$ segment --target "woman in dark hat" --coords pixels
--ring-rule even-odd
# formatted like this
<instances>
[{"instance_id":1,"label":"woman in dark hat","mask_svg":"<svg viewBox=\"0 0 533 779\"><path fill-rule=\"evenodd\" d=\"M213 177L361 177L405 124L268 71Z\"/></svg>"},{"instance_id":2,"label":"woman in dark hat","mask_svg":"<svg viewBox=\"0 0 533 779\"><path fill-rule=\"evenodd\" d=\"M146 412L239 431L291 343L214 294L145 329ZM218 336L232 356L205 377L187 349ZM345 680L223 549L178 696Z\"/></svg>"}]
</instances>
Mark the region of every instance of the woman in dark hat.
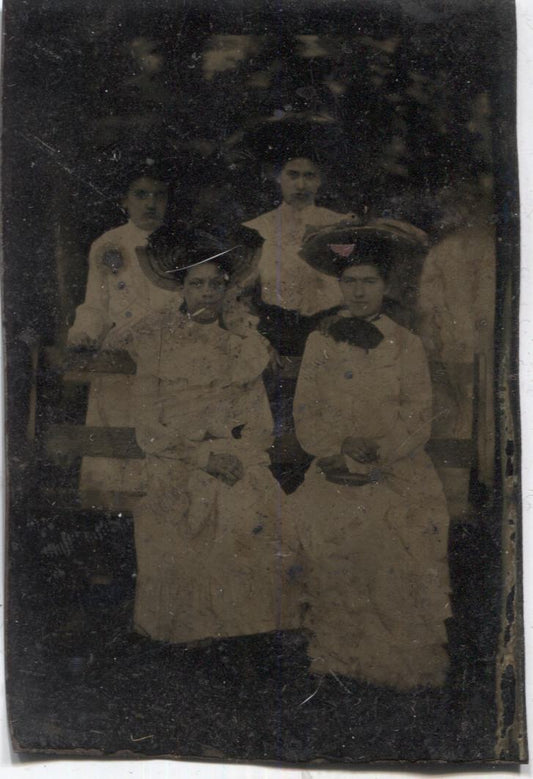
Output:
<instances>
[{"instance_id":1,"label":"woman in dark hat","mask_svg":"<svg viewBox=\"0 0 533 779\"><path fill-rule=\"evenodd\" d=\"M269 470L268 448L272 439L272 419L261 377L270 357L267 343L252 327L237 334L225 326L223 310L225 296L263 241L256 232L242 228L226 234L197 230L186 234L170 260L153 253L152 266L164 276L174 276L177 284L174 303L165 311L148 317L134 328L131 352L137 364L134 391L137 441L145 453L146 491L134 514L137 569L135 605L135 630L155 639L179 643L214 637L261 633L281 627L276 605L283 560L278 554L277 485Z\"/></svg>"},{"instance_id":2,"label":"woman in dark hat","mask_svg":"<svg viewBox=\"0 0 533 779\"><path fill-rule=\"evenodd\" d=\"M450 615L446 553L448 516L442 487L424 447L430 436L432 409L430 379L421 340L381 312L390 269L400 256L421 250L418 239L400 226L386 225L345 228L341 225L309 238L301 253L312 266L338 279L344 302L343 308L308 338L294 400L295 431L304 449L315 457L301 489L287 500L287 514L294 517L304 562L302 599L309 603L304 625L314 633L309 649L315 673L332 673L399 690L443 686L448 668L445 622Z\"/></svg>"}]
</instances>

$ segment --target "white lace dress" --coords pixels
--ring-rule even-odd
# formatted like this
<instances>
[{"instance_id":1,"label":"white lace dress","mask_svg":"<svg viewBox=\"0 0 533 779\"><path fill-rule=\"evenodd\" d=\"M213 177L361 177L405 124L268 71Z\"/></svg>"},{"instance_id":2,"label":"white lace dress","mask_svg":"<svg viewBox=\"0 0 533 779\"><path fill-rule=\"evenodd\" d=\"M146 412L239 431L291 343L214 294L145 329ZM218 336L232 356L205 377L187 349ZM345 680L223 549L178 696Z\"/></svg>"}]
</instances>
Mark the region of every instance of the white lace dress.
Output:
<instances>
[{"instance_id":1,"label":"white lace dress","mask_svg":"<svg viewBox=\"0 0 533 779\"><path fill-rule=\"evenodd\" d=\"M188 642L211 637L251 634L273 630L281 627L280 595L284 580L279 507L279 487L270 472L267 449L272 439L272 420L261 377L269 357L265 341L253 330L243 337L224 329L217 324L198 324L176 309L148 318L136 328L133 348L138 370L134 390L137 440L146 453L148 491L134 512L135 540L138 566L135 603L135 629L162 641ZM244 477L231 487L205 470L211 452L236 455L244 466Z\"/></svg>"}]
</instances>

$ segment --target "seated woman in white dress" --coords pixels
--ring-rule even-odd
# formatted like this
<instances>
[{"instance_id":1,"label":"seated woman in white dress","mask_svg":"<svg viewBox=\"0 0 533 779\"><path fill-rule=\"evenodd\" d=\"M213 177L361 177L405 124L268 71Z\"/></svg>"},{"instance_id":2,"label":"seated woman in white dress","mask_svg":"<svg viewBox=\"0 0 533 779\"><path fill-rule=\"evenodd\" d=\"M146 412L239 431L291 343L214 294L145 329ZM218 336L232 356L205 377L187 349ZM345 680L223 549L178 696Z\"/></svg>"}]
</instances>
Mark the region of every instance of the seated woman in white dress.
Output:
<instances>
[{"instance_id":1,"label":"seated woman in white dress","mask_svg":"<svg viewBox=\"0 0 533 779\"><path fill-rule=\"evenodd\" d=\"M431 389L423 346L417 337L381 313L388 272L396 252L413 250L412 239L391 227L341 227L324 230L306 242L301 254L316 268L338 278L345 307L308 338L298 381L294 405L296 432L302 447L315 457L302 487L286 500L286 515L297 526L303 570L301 600L307 604L303 625L313 633L309 648L312 671L325 674L329 672L400 690L444 684L448 667L445 622L450 615L447 552L448 513L441 485L424 447L430 435Z\"/></svg>"},{"instance_id":2,"label":"seated woman in white dress","mask_svg":"<svg viewBox=\"0 0 533 779\"><path fill-rule=\"evenodd\" d=\"M221 314L225 295L240 255L253 253L262 241L256 232L242 227L238 235L227 244L234 249L221 251L220 244L202 232L183 242L183 269L176 274L182 295L177 290L174 304L162 313L152 315L135 326L132 354L138 366L134 389L137 441L146 454L148 492L134 512L137 571L134 620L136 631L153 638L177 643L271 631L281 627L278 598L282 578L278 505L279 488L270 471L267 450L272 440L272 419L261 376L269 360L269 346L250 323L237 333L226 329Z\"/></svg>"}]
</instances>

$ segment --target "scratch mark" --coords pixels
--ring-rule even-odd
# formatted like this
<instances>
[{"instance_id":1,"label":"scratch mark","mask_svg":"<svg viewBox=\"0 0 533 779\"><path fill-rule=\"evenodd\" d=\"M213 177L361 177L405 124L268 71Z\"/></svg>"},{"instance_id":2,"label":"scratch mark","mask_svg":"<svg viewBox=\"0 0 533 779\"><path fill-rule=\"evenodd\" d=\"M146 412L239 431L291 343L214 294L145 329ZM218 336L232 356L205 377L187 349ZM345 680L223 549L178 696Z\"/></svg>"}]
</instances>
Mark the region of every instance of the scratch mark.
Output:
<instances>
[{"instance_id":1,"label":"scratch mark","mask_svg":"<svg viewBox=\"0 0 533 779\"><path fill-rule=\"evenodd\" d=\"M298 706L302 706L306 703L310 701L318 692L321 686L322 682L322 680L321 680L318 685L315 691L301 702Z\"/></svg>"},{"instance_id":2,"label":"scratch mark","mask_svg":"<svg viewBox=\"0 0 533 779\"><path fill-rule=\"evenodd\" d=\"M333 670L329 669L331 670L329 671L339 684L347 693L351 695L353 693L348 689L350 688L346 687Z\"/></svg>"},{"instance_id":3,"label":"scratch mark","mask_svg":"<svg viewBox=\"0 0 533 779\"><path fill-rule=\"evenodd\" d=\"M193 263L189 265L177 267L169 270L165 271L165 273L172 273L176 271L180 271L192 268L211 261L232 251L240 247L237 245L232 247L217 254L211 256L203 260Z\"/></svg>"},{"instance_id":4,"label":"scratch mark","mask_svg":"<svg viewBox=\"0 0 533 779\"><path fill-rule=\"evenodd\" d=\"M21 133L21 136L26 140L32 143L35 143L50 156L57 166L66 172L70 176L74 177L95 192L102 198L107 200L107 195L90 181L87 180L74 172L74 170L61 162L58 158L60 152L37 136L33 135L29 135L25 133Z\"/></svg>"},{"instance_id":5,"label":"scratch mark","mask_svg":"<svg viewBox=\"0 0 533 779\"><path fill-rule=\"evenodd\" d=\"M398 451L412 438L421 430L428 424L430 424L441 417L447 414L447 410L443 410L426 420L417 428L410 433L398 447Z\"/></svg>"}]
</instances>

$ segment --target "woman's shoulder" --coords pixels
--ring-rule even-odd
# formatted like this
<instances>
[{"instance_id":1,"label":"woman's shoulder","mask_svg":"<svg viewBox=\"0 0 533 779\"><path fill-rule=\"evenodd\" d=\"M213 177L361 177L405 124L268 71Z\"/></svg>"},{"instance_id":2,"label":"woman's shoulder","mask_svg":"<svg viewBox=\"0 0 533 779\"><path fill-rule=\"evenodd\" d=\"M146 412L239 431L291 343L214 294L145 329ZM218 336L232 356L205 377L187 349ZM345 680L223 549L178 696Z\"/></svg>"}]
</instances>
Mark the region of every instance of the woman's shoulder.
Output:
<instances>
[{"instance_id":1,"label":"woman's shoulder","mask_svg":"<svg viewBox=\"0 0 533 779\"><path fill-rule=\"evenodd\" d=\"M110 272L114 275L128 268L131 263L129 256L126 225L121 225L107 231L98 237L92 244L90 248L89 258L91 265L101 269L101 270Z\"/></svg>"},{"instance_id":2,"label":"woman's shoulder","mask_svg":"<svg viewBox=\"0 0 533 779\"><path fill-rule=\"evenodd\" d=\"M320 206L315 206L314 213L315 221L320 223L320 226L327 226L344 221L349 221L353 222L359 218L353 213L342 213Z\"/></svg>"},{"instance_id":3,"label":"woman's shoulder","mask_svg":"<svg viewBox=\"0 0 533 779\"><path fill-rule=\"evenodd\" d=\"M375 323L384 336L386 341L392 344L396 344L402 351L409 351L409 349L414 349L418 351L423 348L422 341L420 337L407 328L401 325L386 315L382 315Z\"/></svg>"},{"instance_id":4,"label":"woman's shoulder","mask_svg":"<svg viewBox=\"0 0 533 779\"><path fill-rule=\"evenodd\" d=\"M262 350L268 347L268 342L258 331L254 323L251 322L241 326L220 327L220 331L224 335L220 336L234 349L240 351L245 350L248 352L253 349Z\"/></svg>"},{"instance_id":5,"label":"woman's shoulder","mask_svg":"<svg viewBox=\"0 0 533 779\"><path fill-rule=\"evenodd\" d=\"M322 330L316 330L311 332L306 340L304 351L304 359L307 360L316 358L318 354L321 358L328 359L329 353L334 351L336 347L336 342L330 335L327 329Z\"/></svg>"},{"instance_id":6,"label":"woman's shoulder","mask_svg":"<svg viewBox=\"0 0 533 779\"><path fill-rule=\"evenodd\" d=\"M121 243L127 232L127 223L125 223L109 229L108 229L94 240L91 246L92 249L98 249L107 244Z\"/></svg>"},{"instance_id":7,"label":"woman's shoulder","mask_svg":"<svg viewBox=\"0 0 533 779\"><path fill-rule=\"evenodd\" d=\"M399 338L404 339L413 339L418 340L418 337L409 329L390 317L386 314L381 314L378 319L375 320L375 325L382 331L384 335L394 335Z\"/></svg>"},{"instance_id":8,"label":"woman's shoulder","mask_svg":"<svg viewBox=\"0 0 533 779\"><path fill-rule=\"evenodd\" d=\"M311 345L318 343L327 342L332 340L331 336L329 331L331 323L334 320L332 319L324 323L324 325L319 328L312 331L309 335L306 341L306 348Z\"/></svg>"},{"instance_id":9,"label":"woman's shoulder","mask_svg":"<svg viewBox=\"0 0 533 779\"><path fill-rule=\"evenodd\" d=\"M155 333L159 334L166 330L173 334L177 339L186 328L188 323L188 317L174 306L166 306L151 312L142 317L133 327L134 332L140 336L150 336Z\"/></svg>"},{"instance_id":10,"label":"woman's shoulder","mask_svg":"<svg viewBox=\"0 0 533 779\"><path fill-rule=\"evenodd\" d=\"M279 207L272 210L258 215L250 220L243 222L243 226L257 231L263 238L267 238L269 232L276 223L277 214L279 213Z\"/></svg>"}]
</instances>

